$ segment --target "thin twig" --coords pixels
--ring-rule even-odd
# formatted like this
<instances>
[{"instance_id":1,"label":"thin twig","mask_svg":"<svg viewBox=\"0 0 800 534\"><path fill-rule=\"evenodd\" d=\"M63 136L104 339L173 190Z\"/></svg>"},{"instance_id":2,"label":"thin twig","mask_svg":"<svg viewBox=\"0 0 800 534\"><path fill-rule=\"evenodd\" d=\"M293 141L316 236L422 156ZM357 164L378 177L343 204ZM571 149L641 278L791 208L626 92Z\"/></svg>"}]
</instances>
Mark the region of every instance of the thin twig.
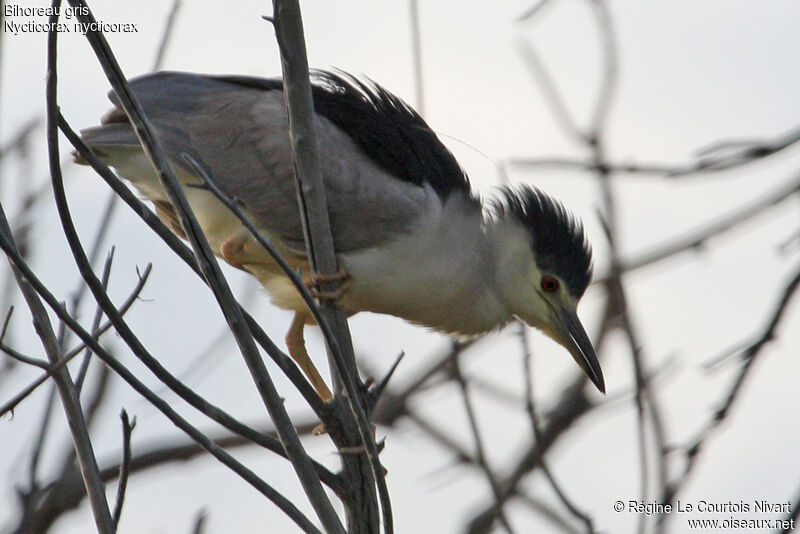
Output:
<instances>
[{"instance_id":1,"label":"thin twig","mask_svg":"<svg viewBox=\"0 0 800 534\"><path fill-rule=\"evenodd\" d=\"M659 246L651 251L633 255L628 259L620 258L618 268L621 273L627 273L659 262L686 251L698 250L709 240L719 236L741 225L766 212L770 209L800 193L800 175L796 175L782 185L755 200L732 210L726 214L716 217L710 222L704 224L694 231L688 232L685 236L676 238ZM603 275L595 279L593 283L602 284L606 282L608 275Z\"/></svg>"},{"instance_id":2,"label":"thin twig","mask_svg":"<svg viewBox=\"0 0 800 534\"><path fill-rule=\"evenodd\" d=\"M567 107L550 73L535 48L529 42L519 39L516 46L523 57L523 62L538 85L554 117L564 131L579 142L585 142L586 134L578 124Z\"/></svg>"},{"instance_id":3,"label":"thin twig","mask_svg":"<svg viewBox=\"0 0 800 534\"><path fill-rule=\"evenodd\" d=\"M36 488L35 492L29 493L24 496L27 501L37 503L36 525L33 530L44 533L52 523L66 512L77 507L85 496L85 490L73 472L62 475L54 481ZM182 438L173 442L145 444L137 447L139 451L131 457L130 474L140 474L146 471L161 468L170 463L183 463L208 455L207 451L190 438ZM253 445L252 441L237 435L226 433L215 435L210 432L204 432L218 447L228 450ZM120 474L121 464L116 461L101 467L101 475L104 482L108 484L116 480ZM310 435L318 423L317 419L309 418L298 424L298 434ZM272 427L266 427L259 431L265 435L276 436Z\"/></svg>"},{"instance_id":4,"label":"thin twig","mask_svg":"<svg viewBox=\"0 0 800 534\"><path fill-rule=\"evenodd\" d=\"M622 283L621 273L617 264L617 255L613 231L608 222L601 216L609 245L612 266L610 275L606 285L609 302L613 302L616 309L614 315L621 319L624 332L628 341L634 370L635 393L634 398L637 413L640 471L640 499L648 501L651 471L648 463L647 444L647 427L648 413L652 422L657 448L657 482L661 495L667 492L666 468L664 456L666 452L660 415L651 389L645 377L646 373L643 363L641 346L631 321L627 301L627 296ZM610 190L607 177L602 177L605 199L607 213L614 213L614 197ZM647 515L639 514L639 531L644 531Z\"/></svg>"},{"instance_id":5,"label":"thin twig","mask_svg":"<svg viewBox=\"0 0 800 534\"><path fill-rule=\"evenodd\" d=\"M67 368L63 367L54 376L72 435L75 452L86 489L98 532L102 534L111 534L115 532L103 484L100 478L99 470L78 395ZM58 146L57 107L57 44L58 32L51 28L47 36L47 65L46 98L47 119L46 123L48 156L52 181L57 182L61 180L60 156ZM46 311L39 298L29 286L29 280L19 282L38 325L37 330L42 338L48 358L52 363L56 363L62 355L49 322ZM56 27L60 14L61 0L52 0L53 13L49 18L50 28ZM8 232L7 239L12 239L4 213L2 219L3 231Z\"/></svg>"},{"instance_id":6,"label":"thin twig","mask_svg":"<svg viewBox=\"0 0 800 534\"><path fill-rule=\"evenodd\" d=\"M662 420L660 407L646 378L642 355L642 343L631 318L615 241L617 226L616 200L611 181L613 175L606 169L605 136L611 105L615 96L618 82L618 53L613 23L605 0L591 0L597 26L601 34L604 64L601 90L597 100L587 146L598 170L596 174L600 186L605 217L601 216L610 250L611 270L605 284L608 302L612 306L611 314L621 319L621 325L629 345L634 371L636 392L635 399L638 426L641 482L641 499L647 502L651 476L647 451L647 422L649 421L655 443L655 482L660 500L667 494L666 456L667 452L665 432ZM646 514L640 514L639 519L639 530L644 531L647 518Z\"/></svg>"},{"instance_id":7,"label":"thin twig","mask_svg":"<svg viewBox=\"0 0 800 534\"><path fill-rule=\"evenodd\" d=\"M136 425L136 417L130 420L126 411L123 409L120 415L122 426L122 438L123 448L122 459L120 464L119 479L117 494L113 517L115 528L118 528L126 492L128 479L130 474L131 455L131 442L132 432Z\"/></svg>"},{"instance_id":8,"label":"thin twig","mask_svg":"<svg viewBox=\"0 0 800 534\"><path fill-rule=\"evenodd\" d=\"M40 461L49 433L51 427L50 423L51 422L56 399L57 389L54 385L48 389L44 408L32 449L30 453L30 459L28 469L28 487L32 490L38 486L38 480Z\"/></svg>"},{"instance_id":9,"label":"thin twig","mask_svg":"<svg viewBox=\"0 0 800 534\"><path fill-rule=\"evenodd\" d=\"M0 163L6 157L19 153L27 153L32 138L34 133L42 124L42 117L36 117L29 120L19 128L16 132L0 149Z\"/></svg>"},{"instance_id":10,"label":"thin twig","mask_svg":"<svg viewBox=\"0 0 800 534\"><path fill-rule=\"evenodd\" d=\"M516 494L518 485L531 471L540 466L543 455L582 417L597 406L590 401L585 392L587 380L583 372L569 386L563 389L561 395L556 401L553 408L543 418L548 422L541 431L539 440L520 456L510 474L498 483L503 490L502 502L506 501ZM470 534L484 534L489 532L495 517L495 503L475 513L466 530Z\"/></svg>"},{"instance_id":11,"label":"thin twig","mask_svg":"<svg viewBox=\"0 0 800 534\"><path fill-rule=\"evenodd\" d=\"M800 269L799 267L783 289L761 334L757 339L741 350L740 358L743 363L742 367L725 395L725 399L715 412L713 417L686 449L686 463L683 473L671 486L665 502L674 500L693 472L702 451L713 434L729 416L755 363L763 353L764 349L776 338L777 330L785 316L790 302L800 289Z\"/></svg>"},{"instance_id":12,"label":"thin twig","mask_svg":"<svg viewBox=\"0 0 800 534\"><path fill-rule=\"evenodd\" d=\"M422 61L421 24L418 0L409 0L409 22L411 35L412 57L412 62L414 75L415 91L415 98L416 110L421 117L425 117L425 106L424 73Z\"/></svg>"},{"instance_id":13,"label":"thin twig","mask_svg":"<svg viewBox=\"0 0 800 534\"><path fill-rule=\"evenodd\" d=\"M494 503L496 507L496 514L504 528L509 534L513 534L514 530L511 526L506 516L503 504L502 493L498 483L487 461L480 431L474 409L470 400L467 382L461 370L458 357L452 359L452 363L455 380L459 387L464 406L465 411L467 415L475 446L476 454L476 459L481 470L486 478L494 497Z\"/></svg>"},{"instance_id":14,"label":"thin twig","mask_svg":"<svg viewBox=\"0 0 800 534\"><path fill-rule=\"evenodd\" d=\"M11 358L21 363L38 367L46 370L50 364L44 360L26 355L0 341L0 351L1 351Z\"/></svg>"},{"instance_id":15,"label":"thin twig","mask_svg":"<svg viewBox=\"0 0 800 534\"><path fill-rule=\"evenodd\" d=\"M525 379L525 404L531 428L533 440L537 443L541 441L541 432L534 400L533 373L531 362L532 356L529 346L526 325L518 320L517 324L523 358L523 372ZM568 511L586 526L586 532L595 533L592 518L578 508L566 494L551 472L543 454L540 461L540 467L557 496Z\"/></svg>"},{"instance_id":16,"label":"thin twig","mask_svg":"<svg viewBox=\"0 0 800 534\"><path fill-rule=\"evenodd\" d=\"M592 114L592 118L589 128L592 137L598 137L603 134L609 117L618 82L618 51L613 23L606 0L589 0L595 15L596 25L600 30L602 54L604 64L601 85Z\"/></svg>"},{"instance_id":17,"label":"thin twig","mask_svg":"<svg viewBox=\"0 0 800 534\"><path fill-rule=\"evenodd\" d=\"M283 76L283 91L287 112L297 197L308 260L312 272L331 276L339 271L331 229L315 125L314 110L300 7L297 0L273 0L275 35L280 50ZM358 491L353 493L353 499L345 503L349 529L356 531L377 530L375 514L374 488L376 487L385 534L393 534L392 508L384 471L379 459L377 447L365 412L355 358L345 310L329 299L321 299L320 309L333 328L341 352L337 354L329 344L328 354L333 372L334 397L344 400L352 418L341 418L342 432L332 432L333 439L344 438L340 448L363 446L367 458L343 456L344 474ZM336 291L341 281L320 284L321 291Z\"/></svg>"},{"instance_id":18,"label":"thin twig","mask_svg":"<svg viewBox=\"0 0 800 534\"><path fill-rule=\"evenodd\" d=\"M532 21L535 17L539 15L541 12L547 5L552 3L552 0L539 0L537 3L528 8L519 15L516 19L517 22L528 22Z\"/></svg>"},{"instance_id":19,"label":"thin twig","mask_svg":"<svg viewBox=\"0 0 800 534\"><path fill-rule=\"evenodd\" d=\"M76 386L79 392L82 391L83 383L91 361L91 352L87 349L84 354L84 358L76 376ZM114 253L113 246L106 259L101 277L101 282L105 291L107 291L109 282ZM102 308L98 305L96 308L91 327L91 331L97 331L103 316ZM111 212L110 209L116 204L110 201L107 205L107 210L106 214L110 217ZM99 248L99 244L101 240L98 235L95 240L93 246ZM72 308L76 313L78 306L77 299L74 299ZM90 263L94 263L90 254ZM81 287L86 287L85 284Z\"/></svg>"},{"instance_id":20,"label":"thin twig","mask_svg":"<svg viewBox=\"0 0 800 534\"><path fill-rule=\"evenodd\" d=\"M192 534L201 534L203 533L208 515L204 507L198 511L196 516L194 524L192 530Z\"/></svg>"},{"instance_id":21,"label":"thin twig","mask_svg":"<svg viewBox=\"0 0 800 534\"><path fill-rule=\"evenodd\" d=\"M28 386L22 390L9 401L0 407L0 417L11 411L42 384L52 377L54 373L60 369L76 356L85 350L88 345L82 343L71 350L55 363L47 366L47 372L35 380ZM122 304L119 309L121 314L125 315L136 300L141 292L148 278L151 271L151 265L148 265L131 294ZM107 322L92 332L93 339L99 339L101 335L112 327L111 322Z\"/></svg>"},{"instance_id":22,"label":"thin twig","mask_svg":"<svg viewBox=\"0 0 800 534\"><path fill-rule=\"evenodd\" d=\"M450 343L447 351L442 354L427 358L431 363L412 380L401 391L393 392L388 391L381 397L381 401L376 405L372 413L373 419L378 420L383 424L391 426L400 417L407 413L409 402L413 395L422 389L434 377L445 371L449 363L450 359L463 352L477 342L477 338L465 341L457 341Z\"/></svg>"},{"instance_id":23,"label":"thin twig","mask_svg":"<svg viewBox=\"0 0 800 534\"><path fill-rule=\"evenodd\" d=\"M381 381L369 390L368 404L367 402L368 413L371 413L374 408L380 401L381 396L402 360L405 355L405 352L401 352L395 360Z\"/></svg>"},{"instance_id":24,"label":"thin twig","mask_svg":"<svg viewBox=\"0 0 800 534\"><path fill-rule=\"evenodd\" d=\"M167 16L167 21L154 58L152 70L159 70L161 67L169 45L177 19L178 12L182 6L182 0L173 0L172 6Z\"/></svg>"}]
</instances>

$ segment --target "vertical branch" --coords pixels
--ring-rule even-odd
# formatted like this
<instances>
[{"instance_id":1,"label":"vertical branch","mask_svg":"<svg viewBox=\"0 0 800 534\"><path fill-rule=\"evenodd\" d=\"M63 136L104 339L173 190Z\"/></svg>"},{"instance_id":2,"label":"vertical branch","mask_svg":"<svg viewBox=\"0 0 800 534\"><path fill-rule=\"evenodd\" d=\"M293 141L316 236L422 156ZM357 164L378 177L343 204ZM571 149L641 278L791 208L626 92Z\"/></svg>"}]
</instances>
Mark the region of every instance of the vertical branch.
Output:
<instances>
[{"instance_id":1,"label":"vertical branch","mask_svg":"<svg viewBox=\"0 0 800 534\"><path fill-rule=\"evenodd\" d=\"M466 379L464 377L460 367L460 358L454 357L452 361L456 381L459 387L475 443L476 459L488 482L495 500L496 514L501 523L508 534L515 534L506 516L503 504L504 502L499 485L487 461L484 449L483 442L475 413L469 397L469 393Z\"/></svg>"},{"instance_id":2,"label":"vertical branch","mask_svg":"<svg viewBox=\"0 0 800 534\"><path fill-rule=\"evenodd\" d=\"M615 95L618 78L618 54L615 34L608 5L604 0L591 0L601 32L604 66L604 73L594 109L590 131L596 134L603 129L610 113L612 100Z\"/></svg>"},{"instance_id":3,"label":"vertical branch","mask_svg":"<svg viewBox=\"0 0 800 534\"><path fill-rule=\"evenodd\" d=\"M666 454L665 438L659 407L646 378L642 355L642 346L630 316L616 241L617 226L616 200L611 181L612 175L608 168L604 150L604 135L612 101L617 87L617 52L613 25L605 0L591 0L602 36L605 65L602 86L596 105L587 144L590 149L600 185L605 215L601 217L605 229L611 257L610 273L606 283L608 301L615 308L612 313L622 320L622 328L628 341L634 368L636 393L634 397L637 409L641 473L641 499L648 500L651 472L648 462L647 423L649 419L655 443L656 457L655 475L660 499L667 495L665 454ZM643 514L639 518L639 530L644 530L647 516Z\"/></svg>"},{"instance_id":4,"label":"vertical branch","mask_svg":"<svg viewBox=\"0 0 800 534\"><path fill-rule=\"evenodd\" d=\"M416 109L420 116L425 117L424 74L423 76L422 53L420 25L419 4L418 0L409 0L412 55L414 74Z\"/></svg>"},{"instance_id":5,"label":"vertical branch","mask_svg":"<svg viewBox=\"0 0 800 534\"><path fill-rule=\"evenodd\" d=\"M166 22L163 34L156 53L153 64L153 70L157 70L161 68L172 34L177 15L182 5L182 0L174 0Z\"/></svg>"},{"instance_id":6,"label":"vertical branch","mask_svg":"<svg viewBox=\"0 0 800 534\"><path fill-rule=\"evenodd\" d=\"M339 272L331 230L315 128L313 103L300 7L296 0L273 0L274 20L276 36L281 53L284 89L288 115L290 138L300 212L309 262L312 272L330 277ZM332 436L340 448L362 446L367 453L367 458L346 454L342 456L345 475L354 491L352 502L345 503L350 532L378 532L377 504L375 494L376 485L380 501L384 529L387 534L394 532L390 500L376 445L366 416L354 354L345 311L332 300L322 299L320 306L321 312L333 329L340 352L329 345L329 358L333 375L334 393L337 399L344 399L353 418L341 417L342 429L333 429ZM325 292L335 291L341 282L321 283L321 289Z\"/></svg>"},{"instance_id":7,"label":"vertical branch","mask_svg":"<svg viewBox=\"0 0 800 534\"><path fill-rule=\"evenodd\" d=\"M120 470L118 487L116 500L113 517L115 529L118 527L122 511L130 472L131 458L131 442L132 432L136 424L136 418L130 419L126 411L123 409L120 415L122 424L123 442L123 452L120 464Z\"/></svg>"},{"instance_id":8,"label":"vertical branch","mask_svg":"<svg viewBox=\"0 0 800 534\"><path fill-rule=\"evenodd\" d=\"M523 353L523 372L525 379L525 402L533 437L535 443L541 443L541 432L537 414L534 403L533 373L531 364L532 356L528 342L526 325L518 321L520 343ZM539 460L540 467L554 491L568 511L585 524L587 533L595 533L592 519L583 512L577 508L562 489L551 472L545 459L544 451Z\"/></svg>"},{"instance_id":9,"label":"vertical branch","mask_svg":"<svg viewBox=\"0 0 800 534\"><path fill-rule=\"evenodd\" d=\"M51 384L48 390L44 410L35 441L30 455L29 472L29 491L34 491L38 484L37 481L40 461L42 452L46 443L52 415L54 405L56 390ZM53 367L52 362L50 367Z\"/></svg>"},{"instance_id":10,"label":"vertical branch","mask_svg":"<svg viewBox=\"0 0 800 534\"><path fill-rule=\"evenodd\" d=\"M115 532L98 466L76 388L72 381L67 368L63 367L54 376L55 381L67 418L81 472L90 502L98 532L111 534ZM49 31L47 42L47 135L50 170L53 180L60 178L61 173L58 149L57 104L57 31ZM61 358L61 351L45 309L35 292L21 276L17 274L18 281L34 317L37 332L41 338L49 361L54 364ZM55 27L59 17L60 0L53 0L54 13L50 18L50 26ZM6 233L8 241L13 239L4 214L0 213L0 230Z\"/></svg>"}]
</instances>

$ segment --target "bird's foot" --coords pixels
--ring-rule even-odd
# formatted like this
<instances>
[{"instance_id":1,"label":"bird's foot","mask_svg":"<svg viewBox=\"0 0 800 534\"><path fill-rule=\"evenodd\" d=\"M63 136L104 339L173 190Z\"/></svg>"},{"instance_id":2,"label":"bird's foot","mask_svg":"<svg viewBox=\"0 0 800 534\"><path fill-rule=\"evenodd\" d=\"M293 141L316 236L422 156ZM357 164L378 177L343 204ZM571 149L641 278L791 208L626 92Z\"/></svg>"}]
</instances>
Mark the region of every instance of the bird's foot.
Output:
<instances>
[{"instance_id":1,"label":"bird's foot","mask_svg":"<svg viewBox=\"0 0 800 534\"><path fill-rule=\"evenodd\" d=\"M311 278L304 281L309 290L314 297L328 300L337 301L341 299L349 290L351 285L351 280L349 275L345 270L340 267L335 273L322 273L318 271L313 272ZM319 286L339 282L341 283L335 290L324 290Z\"/></svg>"},{"instance_id":2,"label":"bird's foot","mask_svg":"<svg viewBox=\"0 0 800 534\"><path fill-rule=\"evenodd\" d=\"M320 398L323 402L328 403L333 399L333 395L308 355L305 345L304 336L304 329L306 318L305 314L296 313L286 337L286 342L289 353L309 380Z\"/></svg>"}]
</instances>

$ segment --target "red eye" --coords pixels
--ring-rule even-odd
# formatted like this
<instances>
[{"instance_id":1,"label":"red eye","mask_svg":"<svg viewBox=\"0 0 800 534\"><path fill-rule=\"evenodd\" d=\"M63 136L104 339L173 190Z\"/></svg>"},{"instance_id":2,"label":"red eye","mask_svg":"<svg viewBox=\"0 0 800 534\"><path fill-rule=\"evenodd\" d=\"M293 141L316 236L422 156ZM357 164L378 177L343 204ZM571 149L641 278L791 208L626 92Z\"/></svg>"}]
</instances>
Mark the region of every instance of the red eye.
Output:
<instances>
[{"instance_id":1,"label":"red eye","mask_svg":"<svg viewBox=\"0 0 800 534\"><path fill-rule=\"evenodd\" d=\"M546 275L541 278L541 282L540 284L542 289L547 292L553 292L557 291L559 287L559 283L557 279L551 276Z\"/></svg>"}]
</instances>

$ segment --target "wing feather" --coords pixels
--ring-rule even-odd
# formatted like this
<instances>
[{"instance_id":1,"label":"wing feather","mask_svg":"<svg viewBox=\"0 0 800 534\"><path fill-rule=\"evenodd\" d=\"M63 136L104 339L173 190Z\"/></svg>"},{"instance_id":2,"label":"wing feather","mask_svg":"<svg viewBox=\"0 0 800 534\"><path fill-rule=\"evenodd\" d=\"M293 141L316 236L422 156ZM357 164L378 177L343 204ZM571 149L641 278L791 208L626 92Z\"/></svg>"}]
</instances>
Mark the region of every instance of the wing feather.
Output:
<instances>
[{"instance_id":1,"label":"wing feather","mask_svg":"<svg viewBox=\"0 0 800 534\"><path fill-rule=\"evenodd\" d=\"M282 90L246 85L229 80L185 73L161 72L131 80L131 86L172 161L186 172L181 155L187 153L203 166L220 189L243 204L258 226L284 241L285 246L296 247L302 243L302 232L296 198L285 105ZM316 115L317 131L320 144L320 154L333 232L337 251L344 252L374 247L412 229L413 224L435 193L430 187L424 187L396 178L374 163L352 139L323 116ZM135 172L122 172L123 163L113 161L120 151L139 151L138 140L121 112L116 109L107 114L103 125L82 131L85 140L136 185L151 198L153 177L134 176ZM150 179L150 189L144 184Z\"/></svg>"}]
</instances>

